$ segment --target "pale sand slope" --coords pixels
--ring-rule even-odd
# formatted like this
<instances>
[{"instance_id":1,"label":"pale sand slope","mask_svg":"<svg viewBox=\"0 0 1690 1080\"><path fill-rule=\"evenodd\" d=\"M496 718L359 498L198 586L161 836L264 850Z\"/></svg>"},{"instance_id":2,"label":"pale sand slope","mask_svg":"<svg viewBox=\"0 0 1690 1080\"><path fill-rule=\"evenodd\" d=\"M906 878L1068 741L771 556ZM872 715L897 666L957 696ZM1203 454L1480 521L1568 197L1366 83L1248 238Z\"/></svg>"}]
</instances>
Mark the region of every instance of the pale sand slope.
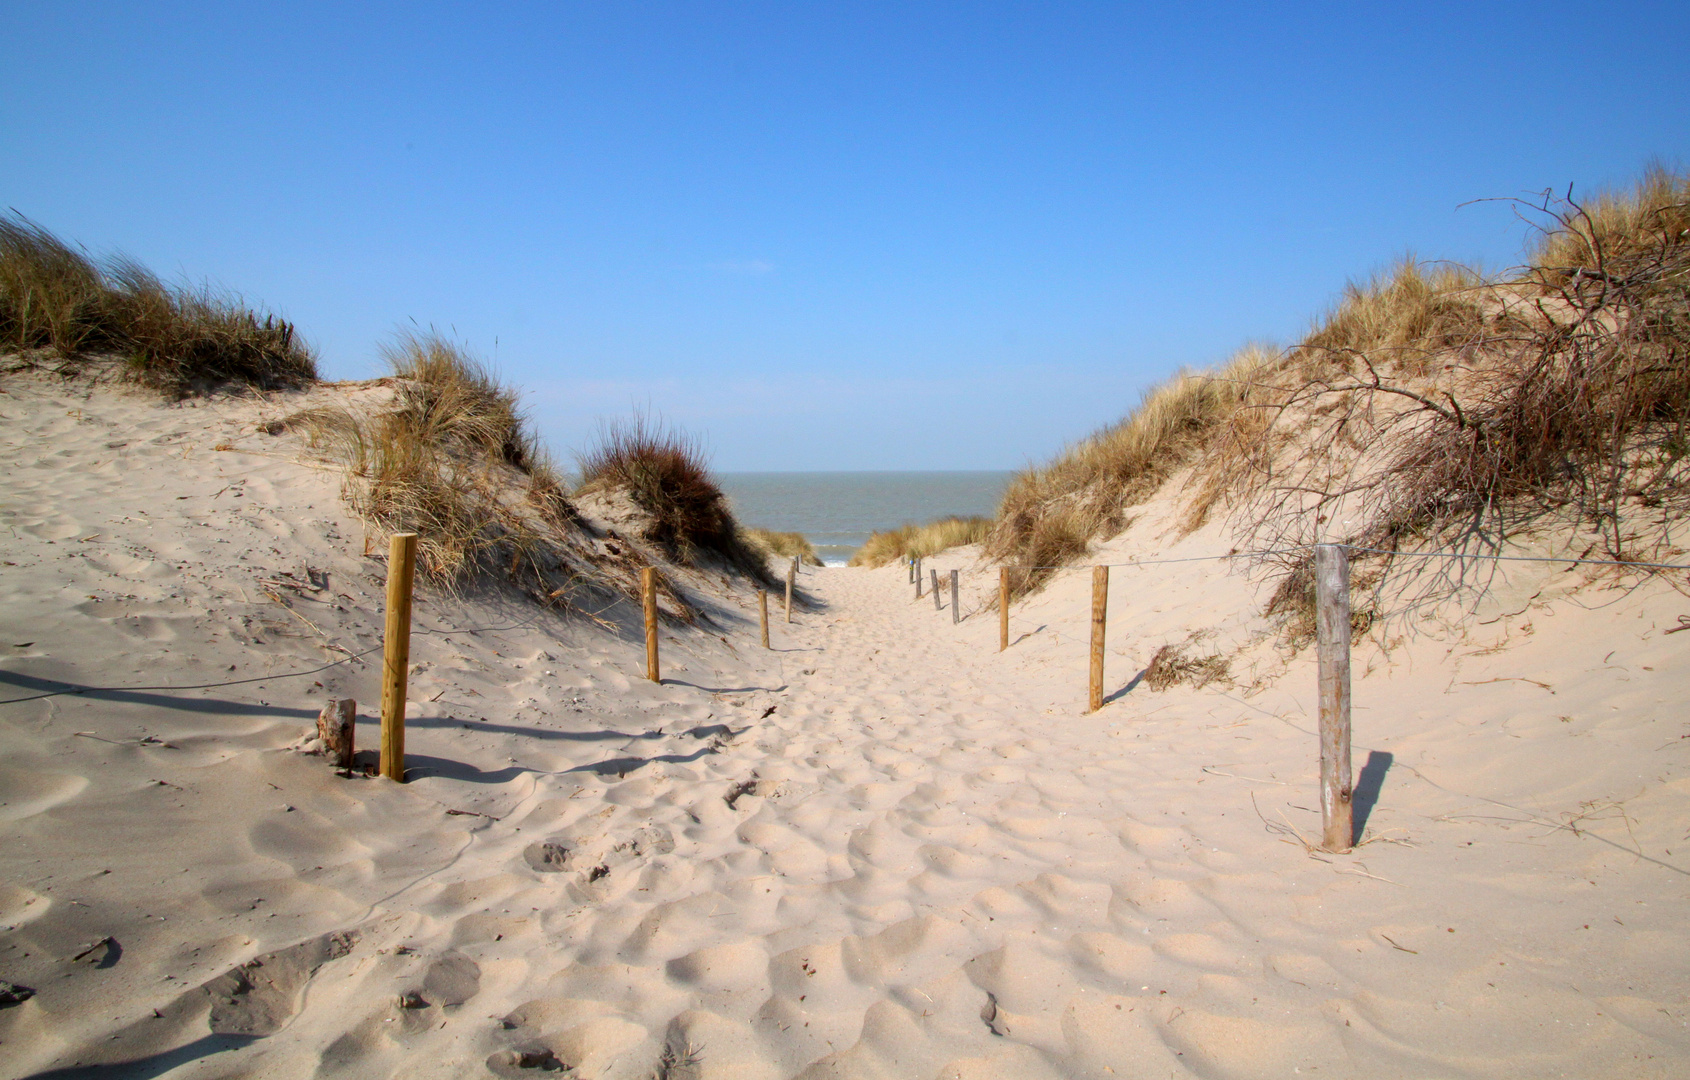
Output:
<instances>
[{"instance_id":1,"label":"pale sand slope","mask_svg":"<svg viewBox=\"0 0 1690 1080\"><path fill-rule=\"evenodd\" d=\"M0 1014L0 1073L78 1075L75 1063L136 1062L89 1076L529 1076L562 1062L584 1077L1675 1076L1690 1068L1690 953L1682 930L1690 873L1686 634L1666 635L1690 601L1658 581L1628 591L1545 568L1514 567L1472 615L1388 622L1389 655L1369 640L1356 649L1356 766L1390 752L1365 844L1349 857L1309 854L1290 833L1317 833L1312 657L1257 640L1232 666L1240 685L1120 692L1158 646L1206 629L1228 651L1262 633L1260 584L1208 562L1114 571L1108 706L1083 716L1089 573L1073 572L1014 610L1014 647L998 654L996 614L976 610L996 575L960 554L929 565L966 567L962 625L912 595L901 568L806 574L823 607L775 628L775 654L760 654L752 622L723 620L730 647L698 630L665 635L672 683L643 683L639 647L579 623L417 638L410 785L336 778L320 759L288 751L326 693L358 696L369 745L372 667L204 691L65 696L2 704L0 976L39 992ZM310 667L332 658L303 620L355 651L376 643L383 567L367 559L331 476L299 466L252 424L283 406L222 400L197 411L13 380L0 400L6 492L3 697L28 697L36 679L110 685L198 683ZM1232 546L1216 527L1170 544L1159 506L1098 558L1216 554ZM530 609L436 599L419 607L418 631L532 622ZM284 612L256 582L326 569L329 598L305 592ZM224 437L277 456L208 449ZM242 500L210 495L244 477Z\"/></svg>"}]
</instances>

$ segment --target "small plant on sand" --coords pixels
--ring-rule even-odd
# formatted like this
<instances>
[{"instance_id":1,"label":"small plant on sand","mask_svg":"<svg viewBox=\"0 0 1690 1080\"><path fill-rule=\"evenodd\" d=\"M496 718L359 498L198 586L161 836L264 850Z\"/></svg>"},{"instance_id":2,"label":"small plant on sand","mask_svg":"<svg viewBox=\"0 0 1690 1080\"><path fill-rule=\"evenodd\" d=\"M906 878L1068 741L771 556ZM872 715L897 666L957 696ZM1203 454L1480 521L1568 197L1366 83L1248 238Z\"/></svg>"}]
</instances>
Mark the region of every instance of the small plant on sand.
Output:
<instances>
[{"instance_id":1,"label":"small plant on sand","mask_svg":"<svg viewBox=\"0 0 1690 1080\"><path fill-rule=\"evenodd\" d=\"M764 560L744 539L730 511L726 497L707 468L702 449L696 441L640 414L631 419L606 425L596 446L578 457L579 494L613 490L623 490L649 517L644 539L656 543L677 560L690 565L703 553L720 559L757 580L770 581Z\"/></svg>"},{"instance_id":2,"label":"small plant on sand","mask_svg":"<svg viewBox=\"0 0 1690 1080\"><path fill-rule=\"evenodd\" d=\"M0 347L23 354L41 349L56 355L63 370L73 370L99 356L118 356L125 361L127 375L137 382L180 395L197 386L236 380L262 387L300 385L316 379L315 359L288 321L250 310L237 298L206 286L195 289L167 286L141 264L120 255L102 264L70 247L44 228L19 216L0 215Z\"/></svg>"},{"instance_id":3,"label":"small plant on sand","mask_svg":"<svg viewBox=\"0 0 1690 1080\"><path fill-rule=\"evenodd\" d=\"M1190 653L1191 641L1181 645L1163 645L1154 655L1143 676L1145 684L1152 690L1164 691L1179 683L1187 683L1198 689L1228 677L1230 665L1228 658L1218 654L1195 656Z\"/></svg>"},{"instance_id":4,"label":"small plant on sand","mask_svg":"<svg viewBox=\"0 0 1690 1080\"><path fill-rule=\"evenodd\" d=\"M947 517L921 525L907 524L896 529L876 532L854 553L849 565L873 568L886 565L898 559L916 557L924 558L954 547L983 542L992 531L992 519L979 517Z\"/></svg>"}]
</instances>

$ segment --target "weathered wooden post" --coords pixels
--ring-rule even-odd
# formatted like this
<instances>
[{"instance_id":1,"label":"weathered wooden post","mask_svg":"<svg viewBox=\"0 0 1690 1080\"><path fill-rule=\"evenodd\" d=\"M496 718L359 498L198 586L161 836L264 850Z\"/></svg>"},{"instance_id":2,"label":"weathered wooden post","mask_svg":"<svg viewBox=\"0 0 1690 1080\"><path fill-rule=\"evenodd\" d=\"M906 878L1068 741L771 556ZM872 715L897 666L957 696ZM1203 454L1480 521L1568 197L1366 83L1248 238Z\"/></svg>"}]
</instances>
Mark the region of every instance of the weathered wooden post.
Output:
<instances>
[{"instance_id":1,"label":"weathered wooden post","mask_svg":"<svg viewBox=\"0 0 1690 1080\"><path fill-rule=\"evenodd\" d=\"M338 768L349 769L353 766L356 716L356 700L351 698L331 700L322 707L317 723L317 732L325 747L325 753Z\"/></svg>"},{"instance_id":2,"label":"weathered wooden post","mask_svg":"<svg viewBox=\"0 0 1690 1080\"><path fill-rule=\"evenodd\" d=\"M1089 694L1089 711L1096 711L1102 707L1103 699L1106 616L1109 570L1107 566L1096 566L1093 573Z\"/></svg>"},{"instance_id":3,"label":"weathered wooden post","mask_svg":"<svg viewBox=\"0 0 1690 1080\"><path fill-rule=\"evenodd\" d=\"M915 596L917 600L921 599L923 591L922 559L918 555L914 560L914 574L916 590Z\"/></svg>"},{"instance_id":4,"label":"weathered wooden post","mask_svg":"<svg viewBox=\"0 0 1690 1080\"><path fill-rule=\"evenodd\" d=\"M758 593L760 624L761 646L767 650L770 646L769 639L767 591L759 588Z\"/></svg>"},{"instance_id":5,"label":"weathered wooden post","mask_svg":"<svg viewBox=\"0 0 1690 1080\"><path fill-rule=\"evenodd\" d=\"M915 582L915 561L913 556L906 555L905 558L908 582Z\"/></svg>"},{"instance_id":6,"label":"weathered wooden post","mask_svg":"<svg viewBox=\"0 0 1690 1080\"><path fill-rule=\"evenodd\" d=\"M380 775L397 782L404 783L405 723L413 586L418 537L417 533L399 533L391 537L388 563L381 717Z\"/></svg>"},{"instance_id":7,"label":"weathered wooden post","mask_svg":"<svg viewBox=\"0 0 1690 1080\"><path fill-rule=\"evenodd\" d=\"M1006 651L1009 641L1010 572L1009 567L1001 567L1000 572L999 607L1000 651Z\"/></svg>"},{"instance_id":8,"label":"weathered wooden post","mask_svg":"<svg viewBox=\"0 0 1690 1080\"><path fill-rule=\"evenodd\" d=\"M790 563L785 583L785 607L784 618L786 623L790 624L794 581L794 569Z\"/></svg>"},{"instance_id":9,"label":"weathered wooden post","mask_svg":"<svg viewBox=\"0 0 1690 1080\"><path fill-rule=\"evenodd\" d=\"M641 570L641 585L644 621L647 667L647 678L653 682L660 682L660 672L658 630L658 613L656 592L657 572L654 567L647 567Z\"/></svg>"},{"instance_id":10,"label":"weathered wooden post","mask_svg":"<svg viewBox=\"0 0 1690 1080\"><path fill-rule=\"evenodd\" d=\"M1334 852L1348 852L1353 844L1351 748L1351 707L1349 562L1346 548L1324 543L1315 547L1315 564L1319 723L1321 762L1321 803L1323 823L1323 849Z\"/></svg>"},{"instance_id":11,"label":"weathered wooden post","mask_svg":"<svg viewBox=\"0 0 1690 1080\"><path fill-rule=\"evenodd\" d=\"M931 576L931 588L934 605L936 611L941 610L942 601L940 593L940 588L938 576L936 568L932 568L929 572Z\"/></svg>"},{"instance_id":12,"label":"weathered wooden post","mask_svg":"<svg viewBox=\"0 0 1690 1080\"><path fill-rule=\"evenodd\" d=\"M953 619L953 625L960 622L958 598L959 594L959 573L958 569L951 569L950 576L951 608Z\"/></svg>"}]
</instances>

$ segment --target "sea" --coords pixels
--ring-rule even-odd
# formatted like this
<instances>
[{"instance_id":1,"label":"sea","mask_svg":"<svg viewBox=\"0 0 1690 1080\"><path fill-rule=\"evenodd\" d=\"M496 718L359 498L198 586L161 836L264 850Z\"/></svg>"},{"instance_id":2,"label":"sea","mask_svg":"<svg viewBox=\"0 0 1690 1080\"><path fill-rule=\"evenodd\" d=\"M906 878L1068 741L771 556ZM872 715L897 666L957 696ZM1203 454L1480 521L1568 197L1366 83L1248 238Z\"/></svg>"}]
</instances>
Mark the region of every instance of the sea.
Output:
<instances>
[{"instance_id":1,"label":"sea","mask_svg":"<svg viewBox=\"0 0 1690 1080\"><path fill-rule=\"evenodd\" d=\"M1014 473L1005 471L855 472L754 472L720 473L716 475L741 525L803 534L827 566L843 566L872 533L951 516L991 516Z\"/></svg>"}]
</instances>

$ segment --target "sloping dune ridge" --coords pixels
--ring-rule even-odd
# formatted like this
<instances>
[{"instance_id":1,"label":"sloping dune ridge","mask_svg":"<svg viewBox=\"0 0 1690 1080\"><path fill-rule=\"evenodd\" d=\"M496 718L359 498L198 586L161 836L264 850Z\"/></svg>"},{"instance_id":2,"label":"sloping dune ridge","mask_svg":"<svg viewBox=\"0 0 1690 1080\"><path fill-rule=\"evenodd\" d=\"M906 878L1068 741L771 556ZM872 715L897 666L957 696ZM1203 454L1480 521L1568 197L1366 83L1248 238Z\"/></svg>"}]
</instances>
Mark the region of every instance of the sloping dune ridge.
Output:
<instances>
[{"instance_id":1,"label":"sloping dune ridge","mask_svg":"<svg viewBox=\"0 0 1690 1080\"><path fill-rule=\"evenodd\" d=\"M757 647L755 594L725 576L687 580L708 622L663 630L664 683L647 683L635 627L546 611L494 589L418 593L408 728L409 784L342 775L301 747L325 699L357 698L359 746L374 746L385 545L346 511L339 478L269 422L344 389L210 396L178 402L25 373L3 385L4 561L0 569L0 976L17 1002L0 1009L0 1074L10 1077L764 1077L1682 1076L1690 1067L1690 945L1682 932L1690 883L1690 638L1684 573L1649 578L1528 563L1486 565L1487 589L1379 625L1355 646L1355 738L1363 843L1347 856L1319 853L1313 649L1293 650L1262 614L1272 582L1228 562L1153 563L1113 571L1105 708L1085 713L1089 573L1077 568L1012 608L1012 648L997 651L996 570L967 547L927 562L962 571L961 622L914 594L902 567L805 572L809 603ZM1155 497L1090 562L1225 555L1235 542L1219 523L1185 533L1173 494ZM1138 676L1167 645L1225 660L1159 692Z\"/></svg>"}]
</instances>

